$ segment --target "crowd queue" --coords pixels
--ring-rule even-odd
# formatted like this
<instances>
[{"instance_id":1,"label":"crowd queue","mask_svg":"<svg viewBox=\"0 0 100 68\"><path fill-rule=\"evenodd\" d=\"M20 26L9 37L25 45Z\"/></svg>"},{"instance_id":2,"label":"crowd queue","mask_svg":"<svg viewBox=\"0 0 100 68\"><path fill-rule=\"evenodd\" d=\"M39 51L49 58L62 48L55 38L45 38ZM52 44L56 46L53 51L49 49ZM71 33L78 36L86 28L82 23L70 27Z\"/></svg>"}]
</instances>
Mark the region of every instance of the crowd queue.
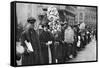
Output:
<instances>
[{"instance_id":1,"label":"crowd queue","mask_svg":"<svg viewBox=\"0 0 100 68\"><path fill-rule=\"evenodd\" d=\"M88 30L88 26L86 24L84 28L85 29L82 29L80 28L81 24L74 25L70 25L67 23L60 24L60 28L59 29L61 30L57 31L52 31L52 30L48 24L41 24L39 25L39 29L37 30L34 29L34 24L36 21L36 19L35 19L31 17L27 19L27 23L28 22L25 29L23 30L19 39L17 40L16 45L16 61L22 60L21 61L21 65L33 65L48 64L65 63L70 60L76 57L78 52L85 48L86 45L89 44L93 37L97 40L96 30ZM17 62L16 63L18 66Z\"/></svg>"}]
</instances>

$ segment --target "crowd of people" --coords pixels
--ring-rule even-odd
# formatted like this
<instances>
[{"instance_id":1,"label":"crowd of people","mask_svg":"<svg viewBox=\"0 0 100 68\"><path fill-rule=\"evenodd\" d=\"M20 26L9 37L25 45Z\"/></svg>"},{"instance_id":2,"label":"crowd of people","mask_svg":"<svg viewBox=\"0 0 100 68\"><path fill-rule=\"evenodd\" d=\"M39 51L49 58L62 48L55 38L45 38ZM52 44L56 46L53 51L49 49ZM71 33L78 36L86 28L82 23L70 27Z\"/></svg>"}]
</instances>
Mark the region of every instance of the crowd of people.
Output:
<instances>
[{"instance_id":1,"label":"crowd of people","mask_svg":"<svg viewBox=\"0 0 100 68\"><path fill-rule=\"evenodd\" d=\"M39 20L43 20L43 22L42 24L40 23L37 30L35 29L34 28L34 24L36 23L36 19L33 17L29 17L27 20L27 24L26 24L24 29L18 27L17 29L17 33L18 33L16 37L17 39L16 44L16 65L35 65L46 64L52 64L61 63L65 63L70 60L76 57L77 57L78 52L85 48L86 45L90 43L94 36L97 41L97 33L96 29L91 30L93 29L91 27L89 30L89 25L86 25L84 22L74 25L69 24L67 20L63 21L60 20L59 14L56 8L50 7L48 10L47 15L43 17L39 16ZM17 62L18 61L20 61L21 59L21 63L19 64Z\"/></svg>"},{"instance_id":2,"label":"crowd of people","mask_svg":"<svg viewBox=\"0 0 100 68\"><path fill-rule=\"evenodd\" d=\"M73 25L75 26L69 25L67 23L63 24L61 24L61 30L56 32L52 33L49 26L47 25L39 25L39 28L38 33L34 28L34 24L36 20L34 18L30 17L31 18L28 18L27 22L28 22L26 27L27 27L21 34L21 36L17 42L15 43L17 43L16 48L17 52L16 50L16 61L21 60L22 65L30 65L47 64L64 63L65 63L71 59L76 57L78 52L79 51L80 51L85 48L86 45L89 44L89 43L93 37L94 35L97 40L96 34L96 30L93 31L92 29L90 32L86 26L85 27L84 29L80 29L80 25L82 24ZM18 44L19 43L21 44Z\"/></svg>"}]
</instances>

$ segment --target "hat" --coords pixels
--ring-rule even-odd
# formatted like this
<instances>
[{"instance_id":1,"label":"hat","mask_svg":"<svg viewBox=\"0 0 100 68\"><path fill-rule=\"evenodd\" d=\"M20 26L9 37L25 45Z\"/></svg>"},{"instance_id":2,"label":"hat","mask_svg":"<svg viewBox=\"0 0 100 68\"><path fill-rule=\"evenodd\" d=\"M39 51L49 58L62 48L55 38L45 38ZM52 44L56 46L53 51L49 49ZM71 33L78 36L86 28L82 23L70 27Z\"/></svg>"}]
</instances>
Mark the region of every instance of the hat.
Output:
<instances>
[{"instance_id":1,"label":"hat","mask_svg":"<svg viewBox=\"0 0 100 68\"><path fill-rule=\"evenodd\" d=\"M37 21L36 20L34 17L29 17L27 20L28 23L33 24Z\"/></svg>"}]
</instances>

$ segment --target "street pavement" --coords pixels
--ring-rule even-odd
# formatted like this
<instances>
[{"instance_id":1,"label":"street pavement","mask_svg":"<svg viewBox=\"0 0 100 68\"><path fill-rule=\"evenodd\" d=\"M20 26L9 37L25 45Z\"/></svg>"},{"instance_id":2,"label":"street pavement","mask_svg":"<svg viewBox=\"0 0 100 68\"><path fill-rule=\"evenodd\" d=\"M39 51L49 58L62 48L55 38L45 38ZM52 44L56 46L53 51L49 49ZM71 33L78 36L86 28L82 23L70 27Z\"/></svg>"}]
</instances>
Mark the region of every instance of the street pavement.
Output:
<instances>
[{"instance_id":1,"label":"street pavement","mask_svg":"<svg viewBox=\"0 0 100 68\"><path fill-rule=\"evenodd\" d=\"M68 61L69 62L74 62L87 61L95 61L96 59L96 45L97 47L96 42L94 38L89 44L87 44L85 48L81 51L79 51L75 59L74 57L72 60Z\"/></svg>"}]
</instances>

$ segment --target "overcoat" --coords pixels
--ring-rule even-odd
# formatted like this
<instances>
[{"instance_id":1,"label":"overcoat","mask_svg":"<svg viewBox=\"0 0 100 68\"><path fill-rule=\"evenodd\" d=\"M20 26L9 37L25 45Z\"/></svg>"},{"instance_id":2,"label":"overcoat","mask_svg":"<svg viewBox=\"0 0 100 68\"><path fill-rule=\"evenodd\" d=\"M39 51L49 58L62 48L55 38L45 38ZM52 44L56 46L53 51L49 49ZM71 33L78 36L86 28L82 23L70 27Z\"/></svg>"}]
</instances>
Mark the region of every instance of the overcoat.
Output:
<instances>
[{"instance_id":1,"label":"overcoat","mask_svg":"<svg viewBox=\"0 0 100 68\"><path fill-rule=\"evenodd\" d=\"M23 45L25 49L26 49L23 55L22 61L22 65L31 65L42 64L42 57L40 44L39 39L39 37L37 33L34 29L35 28L30 27L32 28L30 28L26 31L23 32L21 37L22 47ZM27 47L25 43L25 39L27 42L30 42L34 51L32 52L27 52Z\"/></svg>"}]
</instances>

